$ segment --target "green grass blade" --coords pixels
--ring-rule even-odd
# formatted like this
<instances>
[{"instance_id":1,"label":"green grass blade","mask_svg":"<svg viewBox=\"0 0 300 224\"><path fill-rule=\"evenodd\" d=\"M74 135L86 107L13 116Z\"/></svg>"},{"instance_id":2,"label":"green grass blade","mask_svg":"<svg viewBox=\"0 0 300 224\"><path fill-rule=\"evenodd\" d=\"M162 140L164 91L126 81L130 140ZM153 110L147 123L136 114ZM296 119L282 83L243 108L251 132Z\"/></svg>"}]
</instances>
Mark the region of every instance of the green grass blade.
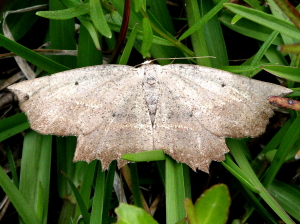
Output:
<instances>
[{"instance_id":1,"label":"green grass blade","mask_svg":"<svg viewBox=\"0 0 300 224\"><path fill-rule=\"evenodd\" d=\"M186 197L185 193L184 178L184 171L181 163L178 163L174 160L167 156L166 159L165 187L166 197L166 223L169 224L175 223L186 217L186 215L184 205L184 200Z\"/></svg>"},{"instance_id":2,"label":"green grass blade","mask_svg":"<svg viewBox=\"0 0 300 224\"><path fill-rule=\"evenodd\" d=\"M20 191L24 196L27 201L31 206L37 213L38 217L42 217L41 223L47 223L48 204L50 184L50 167L51 161L52 139L52 135L44 136L39 134L33 131L28 131L25 136L24 140L22 156L22 162L20 174L20 183L19 187Z\"/></svg>"},{"instance_id":3,"label":"green grass blade","mask_svg":"<svg viewBox=\"0 0 300 224\"><path fill-rule=\"evenodd\" d=\"M111 38L112 34L110 29L105 18L100 1L96 0L90 0L90 14L93 24L98 31L104 36L108 38Z\"/></svg>"},{"instance_id":4,"label":"green grass blade","mask_svg":"<svg viewBox=\"0 0 300 224\"><path fill-rule=\"evenodd\" d=\"M199 20L196 23L189 27L189 29L184 32L180 37L178 40L179 41L181 41L197 31L199 29L221 10L223 8L223 4L229 1L230 0L220 0L217 5L211 10L206 14Z\"/></svg>"},{"instance_id":5,"label":"green grass blade","mask_svg":"<svg viewBox=\"0 0 300 224\"><path fill-rule=\"evenodd\" d=\"M231 21L234 15L233 13L226 11L225 10L219 18L221 22L221 23L228 27L230 29L236 32L249 37L256 39L256 40L265 41L269 38L270 35L273 31L273 29L268 28L264 26L243 18L238 21L238 23L232 24ZM277 36L273 42L273 44L278 45L284 44L283 43L281 36ZM255 27L255 29L252 28Z\"/></svg>"},{"instance_id":6,"label":"green grass blade","mask_svg":"<svg viewBox=\"0 0 300 224\"><path fill-rule=\"evenodd\" d=\"M23 222L27 224L37 224L42 222L37 218L37 217L34 210L32 208L21 193L20 192L9 178L1 166L0 168L0 185L1 187L7 195L17 211Z\"/></svg>"},{"instance_id":7,"label":"green grass blade","mask_svg":"<svg viewBox=\"0 0 300 224\"><path fill-rule=\"evenodd\" d=\"M7 139L14 135L23 131L29 128L29 123L28 123L26 115L24 113L20 113L10 117L0 120L0 133L1 133L0 137L0 141L6 140Z\"/></svg>"},{"instance_id":8,"label":"green grass blade","mask_svg":"<svg viewBox=\"0 0 300 224\"><path fill-rule=\"evenodd\" d=\"M118 64L122 65L126 65L128 61L129 57L131 53L137 36L138 28L138 23L132 30L129 36L126 44L122 54L121 56Z\"/></svg>"},{"instance_id":9,"label":"green grass blade","mask_svg":"<svg viewBox=\"0 0 300 224\"><path fill-rule=\"evenodd\" d=\"M105 190L105 173L106 172L102 171L102 168L100 161L98 164L98 168L96 180L95 189L93 200L92 209L91 215L90 224L102 224L102 219L104 207L108 205L104 205L104 201L105 195L104 196Z\"/></svg>"},{"instance_id":10,"label":"green grass blade","mask_svg":"<svg viewBox=\"0 0 300 224\"><path fill-rule=\"evenodd\" d=\"M292 67L279 65L267 65L263 66L263 69L270 73L285 79L295 82L300 82L300 78L299 73L300 75L300 69L296 67Z\"/></svg>"},{"instance_id":11,"label":"green grass blade","mask_svg":"<svg viewBox=\"0 0 300 224\"><path fill-rule=\"evenodd\" d=\"M293 24L287 21L280 19L279 19L272 15L253 9L235 4L225 3L224 6L233 12L238 14L248 19L257 23L265 26L279 32L295 39L300 40L300 30L296 28Z\"/></svg>"},{"instance_id":12,"label":"green grass blade","mask_svg":"<svg viewBox=\"0 0 300 224\"><path fill-rule=\"evenodd\" d=\"M28 61L42 69L50 73L55 73L63 71L70 69L69 68L55 62L21 45L11 40L0 34L0 45L12 52Z\"/></svg>"},{"instance_id":13,"label":"green grass blade","mask_svg":"<svg viewBox=\"0 0 300 224\"><path fill-rule=\"evenodd\" d=\"M52 11L40 11L35 14L37 15L46 18L51 19L62 20L69 19L83 15L89 13L90 9L90 7L89 3L82 3L77 6L70 8L60 10Z\"/></svg>"},{"instance_id":14,"label":"green grass blade","mask_svg":"<svg viewBox=\"0 0 300 224\"><path fill-rule=\"evenodd\" d=\"M291 125L288 130L285 134L280 145L274 158L266 174L266 176L263 182L267 189L275 177L286 158L289 152L292 148L295 143L298 139L300 134L300 116L298 116Z\"/></svg>"},{"instance_id":15,"label":"green grass blade","mask_svg":"<svg viewBox=\"0 0 300 224\"><path fill-rule=\"evenodd\" d=\"M139 182L137 169L137 165L136 163L132 163L131 165L130 163L130 173L132 184L132 191L134 203L137 207L143 208L143 206L141 194Z\"/></svg>"},{"instance_id":16,"label":"green grass blade","mask_svg":"<svg viewBox=\"0 0 300 224\"><path fill-rule=\"evenodd\" d=\"M82 215L83 220L85 224L89 224L90 220L90 213L89 215L88 210L79 192L74 184L70 178L63 172L62 173L64 176L68 181L70 185L75 196Z\"/></svg>"},{"instance_id":17,"label":"green grass blade","mask_svg":"<svg viewBox=\"0 0 300 224\"><path fill-rule=\"evenodd\" d=\"M141 53L144 58L146 58L150 49L152 45L153 39L153 34L150 22L148 17L144 17L142 21L143 31L143 39L141 49Z\"/></svg>"},{"instance_id":18,"label":"green grass blade","mask_svg":"<svg viewBox=\"0 0 300 224\"><path fill-rule=\"evenodd\" d=\"M298 221L300 221L300 215L299 211L300 205L300 193L299 188L297 189L288 184L285 183L280 181L274 180L270 186L268 190L272 195L288 213L292 216Z\"/></svg>"}]
</instances>

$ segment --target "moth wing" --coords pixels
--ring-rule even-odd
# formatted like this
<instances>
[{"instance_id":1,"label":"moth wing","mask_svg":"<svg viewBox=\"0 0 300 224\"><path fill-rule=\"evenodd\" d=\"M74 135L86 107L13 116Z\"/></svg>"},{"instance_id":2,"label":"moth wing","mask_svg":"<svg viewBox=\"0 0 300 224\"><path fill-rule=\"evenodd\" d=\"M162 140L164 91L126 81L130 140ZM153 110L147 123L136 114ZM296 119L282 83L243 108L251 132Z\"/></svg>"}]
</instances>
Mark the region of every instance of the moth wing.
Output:
<instances>
[{"instance_id":1,"label":"moth wing","mask_svg":"<svg viewBox=\"0 0 300 224\"><path fill-rule=\"evenodd\" d=\"M78 141L74 161L83 160L89 162L94 159L101 159L104 170L112 160L120 158L123 153L131 153L153 149L153 143L152 128L147 106L145 102L142 86L143 75L138 70L128 66L102 65L71 70L46 77L27 81L12 85L9 89L17 95L20 102L20 107L27 115L32 128L42 134L51 134L65 136L70 135L74 135L78 136Z\"/></svg>"}]
</instances>

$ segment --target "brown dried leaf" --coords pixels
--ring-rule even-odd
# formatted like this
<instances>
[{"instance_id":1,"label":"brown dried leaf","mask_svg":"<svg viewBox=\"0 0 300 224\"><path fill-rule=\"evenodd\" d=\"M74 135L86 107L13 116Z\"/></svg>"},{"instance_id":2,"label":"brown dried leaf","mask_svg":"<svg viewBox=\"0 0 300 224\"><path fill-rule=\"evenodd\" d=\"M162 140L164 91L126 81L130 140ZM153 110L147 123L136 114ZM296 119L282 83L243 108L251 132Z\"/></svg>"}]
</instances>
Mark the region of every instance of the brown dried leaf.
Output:
<instances>
[{"instance_id":1,"label":"brown dried leaf","mask_svg":"<svg viewBox=\"0 0 300 224\"><path fill-rule=\"evenodd\" d=\"M251 79L220 70L193 65L172 64L167 66L151 65L145 65L139 68L120 65L104 65L88 67L66 71L50 76L22 82L8 88L18 96L21 109L27 114L32 128L42 134L51 134L64 136L71 135L78 136L77 148L75 154L74 161L83 160L89 162L95 159L100 159L105 170L113 159L117 159L120 166L126 163L120 159L122 154L161 149L176 160L187 164L194 170L199 169L208 173L211 160L222 161L228 149L225 143L225 137L239 138L248 137L255 137L264 132L270 118L273 114L272 106L267 99L269 95L283 96L292 92L291 90L280 86Z\"/></svg>"}]
</instances>

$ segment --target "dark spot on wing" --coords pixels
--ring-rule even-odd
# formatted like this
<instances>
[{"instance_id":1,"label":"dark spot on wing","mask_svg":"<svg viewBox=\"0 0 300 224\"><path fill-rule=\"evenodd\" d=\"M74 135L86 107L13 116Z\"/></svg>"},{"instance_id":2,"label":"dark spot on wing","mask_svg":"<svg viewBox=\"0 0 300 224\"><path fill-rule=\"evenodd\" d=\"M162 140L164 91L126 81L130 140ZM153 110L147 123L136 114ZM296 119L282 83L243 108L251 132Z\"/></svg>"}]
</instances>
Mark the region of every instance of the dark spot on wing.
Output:
<instances>
[{"instance_id":1,"label":"dark spot on wing","mask_svg":"<svg viewBox=\"0 0 300 224\"><path fill-rule=\"evenodd\" d=\"M28 99L30 98L29 95L25 95L23 99L24 99L24 101L30 100Z\"/></svg>"}]
</instances>

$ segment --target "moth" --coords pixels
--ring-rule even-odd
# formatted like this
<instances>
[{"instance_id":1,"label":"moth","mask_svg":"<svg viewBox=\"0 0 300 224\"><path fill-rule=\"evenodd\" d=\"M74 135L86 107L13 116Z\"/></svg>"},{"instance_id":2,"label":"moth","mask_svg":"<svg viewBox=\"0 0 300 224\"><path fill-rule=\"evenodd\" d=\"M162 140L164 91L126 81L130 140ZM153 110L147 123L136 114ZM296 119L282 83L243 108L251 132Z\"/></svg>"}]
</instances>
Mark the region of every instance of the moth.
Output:
<instances>
[{"instance_id":1,"label":"moth","mask_svg":"<svg viewBox=\"0 0 300 224\"><path fill-rule=\"evenodd\" d=\"M172 64L164 66L149 64L137 68L123 65L100 65L65 71L49 76L21 82L10 86L9 90L17 95L21 109L27 115L32 129L42 134L49 134L61 136L74 135L78 137L74 161L85 161L90 162L95 159L101 160L103 169L106 169L112 160L118 160L119 167L127 163L120 157L126 153L133 153L161 149L177 161L188 164L193 170L198 169L208 173L211 161L224 161L224 154L229 151L225 143L225 137L235 138L256 137L264 132L275 107L268 100L268 96L283 96L293 93L290 89L277 85L255 80L217 69L194 65Z\"/></svg>"}]
</instances>

